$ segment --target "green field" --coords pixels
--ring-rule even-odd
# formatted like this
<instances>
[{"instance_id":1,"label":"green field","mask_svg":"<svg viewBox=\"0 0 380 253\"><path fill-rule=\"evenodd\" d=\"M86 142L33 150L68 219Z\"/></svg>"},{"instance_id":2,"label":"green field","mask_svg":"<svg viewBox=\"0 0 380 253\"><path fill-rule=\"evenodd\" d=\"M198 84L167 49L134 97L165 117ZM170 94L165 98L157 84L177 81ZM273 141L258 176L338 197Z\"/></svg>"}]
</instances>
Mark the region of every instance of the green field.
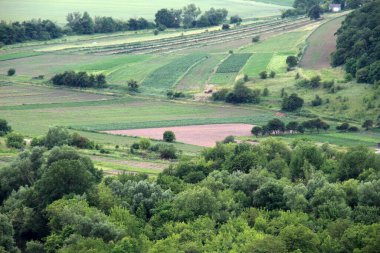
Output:
<instances>
[{"instance_id":1,"label":"green field","mask_svg":"<svg viewBox=\"0 0 380 253\"><path fill-rule=\"evenodd\" d=\"M225 60L222 63L218 68L216 72L217 73L230 73L239 72L240 70L246 63L251 56L253 54L246 53L244 54L232 54Z\"/></svg>"},{"instance_id":2,"label":"green field","mask_svg":"<svg viewBox=\"0 0 380 253\"><path fill-rule=\"evenodd\" d=\"M133 17L143 17L153 21L155 12L162 8L181 8L191 2L183 0L178 1L168 0L162 1L114 0L105 2L101 0L82 1L70 0L53 0L49 1L39 0L34 1L24 0L13 1L11 0L2 0L0 3L0 9L1 19L16 21L37 18L46 18L51 19L60 23L64 23L67 13L78 11L87 11L94 16L111 16L116 18L125 19ZM228 9L231 15L238 14L244 17L259 17L276 15L280 15L280 10L287 7L259 2L240 0L222 0L224 1L211 0L205 1L199 0L190 1L200 7L203 11L212 7L217 8L224 8Z\"/></svg>"}]
</instances>

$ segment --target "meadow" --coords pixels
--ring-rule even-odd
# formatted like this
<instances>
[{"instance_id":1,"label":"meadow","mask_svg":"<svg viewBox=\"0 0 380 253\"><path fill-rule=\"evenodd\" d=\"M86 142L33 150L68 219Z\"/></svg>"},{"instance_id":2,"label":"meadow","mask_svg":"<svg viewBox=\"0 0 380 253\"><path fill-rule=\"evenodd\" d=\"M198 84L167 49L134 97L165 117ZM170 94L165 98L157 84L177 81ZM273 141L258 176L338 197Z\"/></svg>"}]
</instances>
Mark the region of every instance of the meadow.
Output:
<instances>
[{"instance_id":1,"label":"meadow","mask_svg":"<svg viewBox=\"0 0 380 253\"><path fill-rule=\"evenodd\" d=\"M106 1L98 0L86 1L66 0L53 0L49 1L39 0L33 1L23 0L19 1L5 0L0 1L1 18L6 20L19 21L36 18L47 18L56 21L61 24L65 23L67 14L71 12L78 11L82 12L87 11L94 16L111 16L115 18L126 19L134 17L143 17L153 21L155 13L162 8L181 8L189 2L184 0L176 1L171 0L159 1L147 1L131 0L127 1L119 0ZM195 0L191 2L200 7L203 11L212 8L227 8L231 15L238 14L244 17L260 17L278 15L280 14L280 9L284 9L288 7L281 5L276 5L278 1L270 3L240 0L225 0L221 1L213 0L204 1L200 0Z\"/></svg>"}]
</instances>

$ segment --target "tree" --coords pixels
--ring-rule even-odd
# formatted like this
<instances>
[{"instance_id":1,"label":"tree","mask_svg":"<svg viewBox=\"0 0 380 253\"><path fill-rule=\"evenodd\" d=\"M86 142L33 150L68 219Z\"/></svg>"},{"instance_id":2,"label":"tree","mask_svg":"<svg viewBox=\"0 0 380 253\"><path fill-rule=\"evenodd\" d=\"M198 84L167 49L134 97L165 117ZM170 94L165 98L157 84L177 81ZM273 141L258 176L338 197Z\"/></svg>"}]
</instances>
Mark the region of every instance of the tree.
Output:
<instances>
[{"instance_id":1,"label":"tree","mask_svg":"<svg viewBox=\"0 0 380 253\"><path fill-rule=\"evenodd\" d=\"M374 127L373 126L373 120L365 120L362 126L362 127L366 129L367 132L370 128Z\"/></svg>"},{"instance_id":2,"label":"tree","mask_svg":"<svg viewBox=\"0 0 380 253\"><path fill-rule=\"evenodd\" d=\"M263 96L267 97L268 95L269 97L269 90L266 86L263 91Z\"/></svg>"},{"instance_id":3,"label":"tree","mask_svg":"<svg viewBox=\"0 0 380 253\"><path fill-rule=\"evenodd\" d=\"M26 144L24 140L24 138L21 134L15 133L8 133L6 137L6 143L7 147L13 148L20 149L24 148Z\"/></svg>"},{"instance_id":4,"label":"tree","mask_svg":"<svg viewBox=\"0 0 380 253\"><path fill-rule=\"evenodd\" d=\"M269 75L270 78L274 78L276 76L276 72L275 71L271 71Z\"/></svg>"},{"instance_id":5,"label":"tree","mask_svg":"<svg viewBox=\"0 0 380 253\"><path fill-rule=\"evenodd\" d=\"M302 225L289 225L280 231L279 237L285 242L288 252L293 252L298 250L302 252L308 253L319 252L318 246L320 242L319 241L317 235L313 233L310 229Z\"/></svg>"},{"instance_id":6,"label":"tree","mask_svg":"<svg viewBox=\"0 0 380 253\"><path fill-rule=\"evenodd\" d=\"M253 197L253 205L257 207L262 207L271 210L277 209L284 208L285 204L284 197L283 199L284 191L283 187L279 182L273 181L269 181L261 186L258 190L254 192Z\"/></svg>"},{"instance_id":7,"label":"tree","mask_svg":"<svg viewBox=\"0 0 380 253\"><path fill-rule=\"evenodd\" d=\"M132 80L129 80L127 84L129 88L130 91L137 92L139 87L139 86L136 80L130 79Z\"/></svg>"},{"instance_id":8,"label":"tree","mask_svg":"<svg viewBox=\"0 0 380 253\"><path fill-rule=\"evenodd\" d=\"M175 135L173 131L165 131L163 134L163 140L167 142L172 142L176 140L176 139Z\"/></svg>"},{"instance_id":9,"label":"tree","mask_svg":"<svg viewBox=\"0 0 380 253\"><path fill-rule=\"evenodd\" d=\"M62 127L53 127L49 129L45 139L45 146L50 149L51 149L55 146L57 146L68 145L70 140L70 135L67 129L66 129Z\"/></svg>"},{"instance_id":10,"label":"tree","mask_svg":"<svg viewBox=\"0 0 380 253\"><path fill-rule=\"evenodd\" d=\"M320 6L319 5L315 5L311 7L308 12L308 17L310 17L310 19L315 20L319 19L322 12L322 10Z\"/></svg>"},{"instance_id":11,"label":"tree","mask_svg":"<svg viewBox=\"0 0 380 253\"><path fill-rule=\"evenodd\" d=\"M12 129L10 125L8 125L8 122L4 119L0 119L0 137L5 135L12 131Z\"/></svg>"},{"instance_id":12,"label":"tree","mask_svg":"<svg viewBox=\"0 0 380 253\"><path fill-rule=\"evenodd\" d=\"M36 189L39 195L41 200L45 203L49 203L62 197L67 194L82 194L89 190L94 183L96 178L89 172L88 166L94 166L91 164L85 164L84 161L78 160L71 160L63 159L52 163L42 176L41 179L36 182Z\"/></svg>"},{"instance_id":13,"label":"tree","mask_svg":"<svg viewBox=\"0 0 380 253\"><path fill-rule=\"evenodd\" d=\"M299 123L295 121L293 121L289 122L286 126L286 130L291 132L292 133L296 132L297 130L298 132L299 124Z\"/></svg>"},{"instance_id":14,"label":"tree","mask_svg":"<svg viewBox=\"0 0 380 253\"><path fill-rule=\"evenodd\" d=\"M230 25L228 24L223 24L222 26L222 30L229 30L230 29Z\"/></svg>"},{"instance_id":15,"label":"tree","mask_svg":"<svg viewBox=\"0 0 380 253\"><path fill-rule=\"evenodd\" d=\"M172 145L160 145L159 149L158 150L161 159L176 159L177 157L177 149Z\"/></svg>"},{"instance_id":16,"label":"tree","mask_svg":"<svg viewBox=\"0 0 380 253\"><path fill-rule=\"evenodd\" d=\"M239 15L233 15L235 16L231 16L230 19L230 23L233 24L240 24L242 21L242 17L241 19Z\"/></svg>"},{"instance_id":17,"label":"tree","mask_svg":"<svg viewBox=\"0 0 380 253\"><path fill-rule=\"evenodd\" d=\"M277 133L281 133L285 131L285 123L280 120L276 118L271 120L267 123L267 130L270 134L272 133L276 134Z\"/></svg>"},{"instance_id":18,"label":"tree","mask_svg":"<svg viewBox=\"0 0 380 253\"><path fill-rule=\"evenodd\" d=\"M261 36L257 35L252 38L252 42L255 43L260 41L260 37Z\"/></svg>"},{"instance_id":19,"label":"tree","mask_svg":"<svg viewBox=\"0 0 380 253\"><path fill-rule=\"evenodd\" d=\"M259 136L262 131L262 128L259 126L254 126L251 131L251 133L255 135L257 138Z\"/></svg>"},{"instance_id":20,"label":"tree","mask_svg":"<svg viewBox=\"0 0 380 253\"><path fill-rule=\"evenodd\" d=\"M14 233L14 231L11 223L7 216L1 213L0 214L0 252L8 253L16 253L20 252L18 248L15 246L15 242L13 237Z\"/></svg>"},{"instance_id":21,"label":"tree","mask_svg":"<svg viewBox=\"0 0 380 253\"><path fill-rule=\"evenodd\" d=\"M182 10L176 10L170 9L172 10L164 9L160 9L155 15L155 21L157 26L162 25L168 28L177 28L180 26L181 20L181 16Z\"/></svg>"},{"instance_id":22,"label":"tree","mask_svg":"<svg viewBox=\"0 0 380 253\"><path fill-rule=\"evenodd\" d=\"M344 132L348 130L350 126L349 123L346 122L342 123L343 124L337 126L336 129L339 131L344 131Z\"/></svg>"},{"instance_id":23,"label":"tree","mask_svg":"<svg viewBox=\"0 0 380 253\"><path fill-rule=\"evenodd\" d=\"M303 106L304 100L296 95L298 94L293 93L288 97L284 97L283 99L282 106L282 110L289 111L295 111L299 109Z\"/></svg>"},{"instance_id":24,"label":"tree","mask_svg":"<svg viewBox=\"0 0 380 253\"><path fill-rule=\"evenodd\" d=\"M7 74L8 76L12 76L15 75L16 71L14 68L10 68L9 70L8 68Z\"/></svg>"},{"instance_id":25,"label":"tree","mask_svg":"<svg viewBox=\"0 0 380 253\"><path fill-rule=\"evenodd\" d=\"M259 73L260 78L262 79L266 79L268 76L267 71L263 71Z\"/></svg>"},{"instance_id":26,"label":"tree","mask_svg":"<svg viewBox=\"0 0 380 253\"><path fill-rule=\"evenodd\" d=\"M226 98L226 102L231 103L254 103L256 104L260 102L260 90L253 90L249 88L245 85L241 83L237 83L232 91L227 94Z\"/></svg>"},{"instance_id":27,"label":"tree","mask_svg":"<svg viewBox=\"0 0 380 253\"><path fill-rule=\"evenodd\" d=\"M191 28L196 26L196 21L197 17L201 14L201 11L199 7L197 7L193 4L188 4L190 5L185 6L182 11L182 16L184 28Z\"/></svg>"},{"instance_id":28,"label":"tree","mask_svg":"<svg viewBox=\"0 0 380 253\"><path fill-rule=\"evenodd\" d=\"M294 68L296 65L297 67L298 61L297 57L293 56L289 56L286 58L286 62L289 68Z\"/></svg>"}]
</instances>

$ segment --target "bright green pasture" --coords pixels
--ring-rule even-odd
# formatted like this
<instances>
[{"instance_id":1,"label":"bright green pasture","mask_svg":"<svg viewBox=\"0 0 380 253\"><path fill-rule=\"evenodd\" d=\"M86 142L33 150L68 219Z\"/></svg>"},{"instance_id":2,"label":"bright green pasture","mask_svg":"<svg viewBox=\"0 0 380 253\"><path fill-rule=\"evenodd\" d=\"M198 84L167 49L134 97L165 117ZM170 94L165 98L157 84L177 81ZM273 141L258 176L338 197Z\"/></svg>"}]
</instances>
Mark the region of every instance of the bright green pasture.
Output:
<instances>
[{"instance_id":1,"label":"bright green pasture","mask_svg":"<svg viewBox=\"0 0 380 253\"><path fill-rule=\"evenodd\" d=\"M109 1L97 0L86 1L68 0L16 0L2 0L0 3L0 10L1 18L6 20L19 21L35 18L47 18L58 22L62 24L66 22L66 17L67 13L77 11L87 11L93 16L111 16L116 18L125 19L133 17L143 17L153 21L155 12L162 8L181 8L190 3L194 3L204 11L212 7L217 8L224 8L228 9L231 15L238 14L243 17L260 17L278 15L280 14L280 10L286 7L259 2L240 0L194 0L190 2L185 0L166 0L162 1L134 0L113 0Z\"/></svg>"},{"instance_id":2,"label":"bright green pasture","mask_svg":"<svg viewBox=\"0 0 380 253\"><path fill-rule=\"evenodd\" d=\"M225 60L224 60L218 68L216 72L217 73L230 73L239 72L241 68L245 65L247 61L251 56L253 54L248 53L244 53L242 54L232 54Z\"/></svg>"},{"instance_id":3,"label":"bright green pasture","mask_svg":"<svg viewBox=\"0 0 380 253\"><path fill-rule=\"evenodd\" d=\"M209 82L210 84L223 85L233 85L235 82L235 78L236 80L237 73L215 73L215 74L211 76L211 78Z\"/></svg>"},{"instance_id":4,"label":"bright green pasture","mask_svg":"<svg viewBox=\"0 0 380 253\"><path fill-rule=\"evenodd\" d=\"M28 52L22 52L10 53L6 53L0 54L0 61L2 61L14 59L30 57L38 55L42 54L41 53L30 51L26 51Z\"/></svg>"},{"instance_id":5,"label":"bright green pasture","mask_svg":"<svg viewBox=\"0 0 380 253\"><path fill-rule=\"evenodd\" d=\"M283 6L287 6L291 7L293 5L294 1L295 0L249 0L252 1L265 3L278 5Z\"/></svg>"},{"instance_id":6,"label":"bright green pasture","mask_svg":"<svg viewBox=\"0 0 380 253\"><path fill-rule=\"evenodd\" d=\"M267 70L267 67L272 58L273 54L271 53L254 53L248 61L244 67L241 72L244 74L248 75L250 77L258 77L259 73L263 71Z\"/></svg>"}]
</instances>

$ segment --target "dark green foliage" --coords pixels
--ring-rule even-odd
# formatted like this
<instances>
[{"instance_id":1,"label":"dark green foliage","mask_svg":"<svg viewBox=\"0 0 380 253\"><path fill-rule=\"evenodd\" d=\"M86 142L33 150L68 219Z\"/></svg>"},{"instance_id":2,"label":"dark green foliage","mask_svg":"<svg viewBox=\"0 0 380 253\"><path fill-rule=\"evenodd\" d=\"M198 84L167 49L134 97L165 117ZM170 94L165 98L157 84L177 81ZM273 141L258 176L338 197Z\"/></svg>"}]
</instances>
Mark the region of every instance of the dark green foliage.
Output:
<instances>
[{"instance_id":1,"label":"dark green foliage","mask_svg":"<svg viewBox=\"0 0 380 253\"><path fill-rule=\"evenodd\" d=\"M15 246L15 242L13 236L14 235L14 231L11 223L7 216L4 215L0 213L0 252L3 252L16 253L20 252L18 248Z\"/></svg>"},{"instance_id":2,"label":"dark green foliage","mask_svg":"<svg viewBox=\"0 0 380 253\"><path fill-rule=\"evenodd\" d=\"M316 95L314 100L311 101L311 105L314 106L318 106L322 105L323 100L318 96L320 95Z\"/></svg>"},{"instance_id":3,"label":"dark green foliage","mask_svg":"<svg viewBox=\"0 0 380 253\"><path fill-rule=\"evenodd\" d=\"M130 91L137 92L139 87L139 85L136 80L131 79L131 80L128 81L127 84Z\"/></svg>"},{"instance_id":4,"label":"dark green foliage","mask_svg":"<svg viewBox=\"0 0 380 253\"><path fill-rule=\"evenodd\" d=\"M221 89L217 91L212 94L212 99L215 101L225 101L226 98L228 93L229 93L229 89L224 88L222 89Z\"/></svg>"},{"instance_id":5,"label":"dark green foliage","mask_svg":"<svg viewBox=\"0 0 380 253\"><path fill-rule=\"evenodd\" d=\"M380 66L380 57L378 53L380 45L378 28L380 23L380 5L379 0L370 1L365 4L359 9L354 11L349 14L338 31L337 45L337 49L332 56L332 65L337 66L345 64L346 71L356 78L358 82L374 83L376 80L380 80L379 72Z\"/></svg>"},{"instance_id":6,"label":"dark green foliage","mask_svg":"<svg viewBox=\"0 0 380 253\"><path fill-rule=\"evenodd\" d=\"M254 126L251 131L251 133L255 135L257 137L261 134L262 130L262 128L258 126Z\"/></svg>"},{"instance_id":7,"label":"dark green foliage","mask_svg":"<svg viewBox=\"0 0 380 253\"><path fill-rule=\"evenodd\" d=\"M284 193L283 186L278 182L273 181L269 181L261 186L253 195L253 205L257 207L261 207L265 208L269 210L280 209L285 207L285 202L283 197Z\"/></svg>"},{"instance_id":8,"label":"dark green foliage","mask_svg":"<svg viewBox=\"0 0 380 253\"><path fill-rule=\"evenodd\" d=\"M322 12L322 10L320 6L319 5L315 5L311 7L308 12L308 17L310 17L310 19L315 20L319 19Z\"/></svg>"},{"instance_id":9,"label":"dark green foliage","mask_svg":"<svg viewBox=\"0 0 380 253\"><path fill-rule=\"evenodd\" d=\"M260 90L253 90L249 88L243 84L236 84L231 92L228 93L226 97L226 102L231 103L252 103L256 104L260 102Z\"/></svg>"},{"instance_id":10,"label":"dark green foliage","mask_svg":"<svg viewBox=\"0 0 380 253\"><path fill-rule=\"evenodd\" d=\"M296 65L297 67L298 61L297 57L293 56L288 56L286 60L286 62L289 68L294 68Z\"/></svg>"},{"instance_id":11,"label":"dark green foliage","mask_svg":"<svg viewBox=\"0 0 380 253\"><path fill-rule=\"evenodd\" d=\"M65 71L64 73L55 75L51 78L51 82L55 85L62 86L67 86L83 88L87 88L91 87L98 88L102 88L106 87L106 80L104 75L103 74L95 75L89 75L85 72L79 72L77 73L73 71Z\"/></svg>"},{"instance_id":12,"label":"dark green foliage","mask_svg":"<svg viewBox=\"0 0 380 253\"><path fill-rule=\"evenodd\" d=\"M93 20L88 13L89 12L85 12L82 14L78 12L73 12L75 13L69 13L67 16L67 26L70 27L73 32L77 34L93 34L95 31L95 25Z\"/></svg>"},{"instance_id":13,"label":"dark green foliage","mask_svg":"<svg viewBox=\"0 0 380 253\"><path fill-rule=\"evenodd\" d=\"M197 21L196 24L197 27L204 27L220 25L226 18L228 14L228 11L225 9L216 9L212 8L203 14L202 14Z\"/></svg>"},{"instance_id":14,"label":"dark green foliage","mask_svg":"<svg viewBox=\"0 0 380 253\"><path fill-rule=\"evenodd\" d=\"M225 144L230 143L234 143L235 141L235 137L231 135L226 137L225 138L222 142Z\"/></svg>"},{"instance_id":15,"label":"dark green foliage","mask_svg":"<svg viewBox=\"0 0 380 253\"><path fill-rule=\"evenodd\" d=\"M172 145L160 145L158 150L160 157L160 158L165 159L176 159L177 157L177 149Z\"/></svg>"},{"instance_id":16,"label":"dark green foliage","mask_svg":"<svg viewBox=\"0 0 380 253\"><path fill-rule=\"evenodd\" d=\"M175 135L173 131L165 131L163 134L163 140L166 142L172 142L176 140L176 139Z\"/></svg>"},{"instance_id":17,"label":"dark green foliage","mask_svg":"<svg viewBox=\"0 0 380 253\"><path fill-rule=\"evenodd\" d=\"M14 68L10 68L9 70L8 68L7 74L8 76L12 76L15 75L16 71Z\"/></svg>"},{"instance_id":18,"label":"dark green foliage","mask_svg":"<svg viewBox=\"0 0 380 253\"><path fill-rule=\"evenodd\" d=\"M349 124L345 122L346 123L342 123L342 124L337 126L336 129L339 131L347 131L349 129L350 125Z\"/></svg>"},{"instance_id":19,"label":"dark green foliage","mask_svg":"<svg viewBox=\"0 0 380 253\"><path fill-rule=\"evenodd\" d=\"M270 78L274 78L276 76L276 72L275 71L271 71L269 75Z\"/></svg>"},{"instance_id":20,"label":"dark green foliage","mask_svg":"<svg viewBox=\"0 0 380 253\"><path fill-rule=\"evenodd\" d=\"M8 133L6 137L6 146L10 148L22 149L26 144L24 140L24 138L21 134L15 133Z\"/></svg>"},{"instance_id":21,"label":"dark green foliage","mask_svg":"<svg viewBox=\"0 0 380 253\"><path fill-rule=\"evenodd\" d=\"M242 20L239 15L233 15L235 16L231 16L230 19L230 23L233 24L239 24L243 21Z\"/></svg>"},{"instance_id":22,"label":"dark green foliage","mask_svg":"<svg viewBox=\"0 0 380 253\"><path fill-rule=\"evenodd\" d=\"M3 136L12 131L12 129L10 125L8 125L8 122L4 119L0 119L0 137Z\"/></svg>"},{"instance_id":23,"label":"dark green foliage","mask_svg":"<svg viewBox=\"0 0 380 253\"><path fill-rule=\"evenodd\" d=\"M365 120L363 123L362 127L366 129L367 131L371 128L372 128L374 123L373 120Z\"/></svg>"},{"instance_id":24,"label":"dark green foliage","mask_svg":"<svg viewBox=\"0 0 380 253\"><path fill-rule=\"evenodd\" d=\"M299 109L303 106L304 100L296 95L298 94L293 93L288 97L284 97L282 104L282 110L287 111L295 111Z\"/></svg>"},{"instance_id":25,"label":"dark green foliage","mask_svg":"<svg viewBox=\"0 0 380 253\"><path fill-rule=\"evenodd\" d=\"M256 37L255 35L252 39L252 42L255 43L260 41L260 37L258 34Z\"/></svg>"},{"instance_id":26,"label":"dark green foliage","mask_svg":"<svg viewBox=\"0 0 380 253\"><path fill-rule=\"evenodd\" d=\"M49 20L43 20L39 19L35 20L20 22L7 23L4 21L0 21L0 42L7 45L17 43L19 43L31 40L48 40L58 38L63 36L63 32L61 28L53 22Z\"/></svg>"},{"instance_id":27,"label":"dark green foliage","mask_svg":"<svg viewBox=\"0 0 380 253\"><path fill-rule=\"evenodd\" d=\"M222 26L222 30L229 30L230 29L230 25L228 24L223 24Z\"/></svg>"},{"instance_id":28,"label":"dark green foliage","mask_svg":"<svg viewBox=\"0 0 380 253\"><path fill-rule=\"evenodd\" d=\"M260 78L262 79L266 79L268 76L267 71L263 71L259 73Z\"/></svg>"},{"instance_id":29,"label":"dark green foliage","mask_svg":"<svg viewBox=\"0 0 380 253\"><path fill-rule=\"evenodd\" d=\"M181 20L181 16L182 10L178 10L170 9L172 10L166 9L160 9L155 15L155 22L157 26L160 25L162 25L168 28L176 28L180 26Z\"/></svg>"},{"instance_id":30,"label":"dark green foliage","mask_svg":"<svg viewBox=\"0 0 380 253\"><path fill-rule=\"evenodd\" d=\"M269 89L268 88L264 88L263 92L263 96L266 96L264 97L269 96Z\"/></svg>"}]
</instances>

